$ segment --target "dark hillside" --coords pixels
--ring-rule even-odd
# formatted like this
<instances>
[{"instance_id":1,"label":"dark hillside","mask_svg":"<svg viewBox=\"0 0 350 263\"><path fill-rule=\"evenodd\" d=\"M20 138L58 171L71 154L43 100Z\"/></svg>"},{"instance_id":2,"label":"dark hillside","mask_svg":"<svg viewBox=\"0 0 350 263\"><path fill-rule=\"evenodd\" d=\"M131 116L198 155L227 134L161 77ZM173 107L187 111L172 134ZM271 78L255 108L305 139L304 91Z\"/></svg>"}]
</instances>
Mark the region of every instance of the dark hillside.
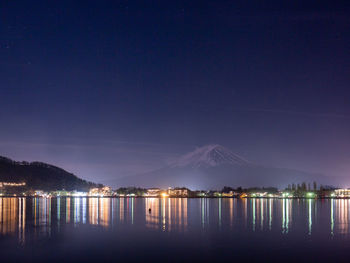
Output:
<instances>
[{"instance_id":1,"label":"dark hillside","mask_svg":"<svg viewBox=\"0 0 350 263\"><path fill-rule=\"evenodd\" d=\"M86 191L90 188L98 185L79 178L73 174L66 171L58 167L44 163L38 162L17 162L7 158L0 156L0 182L26 182L26 189L38 189L47 191L58 190L62 190L64 189L69 191L73 190Z\"/></svg>"}]
</instances>

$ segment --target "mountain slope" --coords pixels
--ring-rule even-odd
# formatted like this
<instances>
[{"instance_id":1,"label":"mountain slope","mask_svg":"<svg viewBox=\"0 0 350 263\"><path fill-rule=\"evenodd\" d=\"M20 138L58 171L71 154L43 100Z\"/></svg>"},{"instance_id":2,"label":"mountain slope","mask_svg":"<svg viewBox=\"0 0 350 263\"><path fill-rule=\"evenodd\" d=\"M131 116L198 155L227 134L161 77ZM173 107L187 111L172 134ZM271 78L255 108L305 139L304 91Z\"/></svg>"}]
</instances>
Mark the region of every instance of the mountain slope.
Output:
<instances>
[{"instance_id":1,"label":"mountain slope","mask_svg":"<svg viewBox=\"0 0 350 263\"><path fill-rule=\"evenodd\" d=\"M260 186L269 186L284 187L291 183L311 182L315 180L321 183L328 184L330 179L324 176L296 170L271 167L266 167L249 162L222 146L218 145L207 145L182 156L174 162L167 166L157 170L143 174L123 178L118 181L119 186L163 187L174 186L186 186L192 189L202 189L219 188L226 185L236 187L241 186L245 187Z\"/></svg>"},{"instance_id":2,"label":"mountain slope","mask_svg":"<svg viewBox=\"0 0 350 263\"><path fill-rule=\"evenodd\" d=\"M181 157L175 162L170 166L175 167L184 167L189 166L195 168L205 167L205 168L218 166L226 164L231 165L248 165L249 162L227 149L222 146L215 144L212 144L198 148L192 152L188 153Z\"/></svg>"},{"instance_id":3,"label":"mountain slope","mask_svg":"<svg viewBox=\"0 0 350 263\"><path fill-rule=\"evenodd\" d=\"M0 182L25 182L28 189L40 190L44 190L48 191L53 190L87 190L91 187L97 186L96 184L83 180L72 174L58 167L51 165L39 162L34 162L30 163L26 162L17 162L12 160L5 157L0 157Z\"/></svg>"}]
</instances>

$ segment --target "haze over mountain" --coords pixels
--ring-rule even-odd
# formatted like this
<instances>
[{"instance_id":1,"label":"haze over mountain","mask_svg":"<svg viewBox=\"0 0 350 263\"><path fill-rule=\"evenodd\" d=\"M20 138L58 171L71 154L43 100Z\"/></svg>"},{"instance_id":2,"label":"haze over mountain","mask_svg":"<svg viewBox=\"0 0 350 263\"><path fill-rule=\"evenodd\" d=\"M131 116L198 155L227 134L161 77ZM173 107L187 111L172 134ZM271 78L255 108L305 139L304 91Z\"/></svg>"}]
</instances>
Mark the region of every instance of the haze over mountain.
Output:
<instances>
[{"instance_id":1,"label":"haze over mountain","mask_svg":"<svg viewBox=\"0 0 350 263\"><path fill-rule=\"evenodd\" d=\"M17 162L5 157L0 157L0 182L13 182L20 183L25 182L26 184L25 188L27 189L51 191L54 190L77 190L88 191L88 189L97 185L79 178L73 174L66 171L58 167L48 164L40 162Z\"/></svg>"},{"instance_id":2,"label":"haze over mountain","mask_svg":"<svg viewBox=\"0 0 350 263\"><path fill-rule=\"evenodd\" d=\"M220 145L215 144L211 144L195 149L193 152L187 153L165 167L146 173L122 178L117 183L121 186L161 187L176 186L185 186L194 189L208 189L219 188L225 186L231 186L236 187L241 186L245 187L260 186L269 186L284 187L291 183L311 182L316 180L320 183L329 184L337 181L330 181L329 177L302 171L289 169L264 166L250 162L241 157L230 150Z\"/></svg>"}]
</instances>

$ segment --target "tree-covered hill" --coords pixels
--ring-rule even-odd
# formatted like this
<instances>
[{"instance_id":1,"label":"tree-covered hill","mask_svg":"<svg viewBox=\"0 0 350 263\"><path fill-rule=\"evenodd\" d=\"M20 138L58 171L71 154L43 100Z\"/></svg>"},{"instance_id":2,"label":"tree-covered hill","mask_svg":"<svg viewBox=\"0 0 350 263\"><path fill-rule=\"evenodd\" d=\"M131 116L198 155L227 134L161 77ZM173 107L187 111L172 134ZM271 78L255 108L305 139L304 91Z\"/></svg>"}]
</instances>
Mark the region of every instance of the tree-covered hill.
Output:
<instances>
[{"instance_id":1,"label":"tree-covered hill","mask_svg":"<svg viewBox=\"0 0 350 263\"><path fill-rule=\"evenodd\" d=\"M84 191L88 191L89 188L98 186L98 185L79 178L73 174L66 171L58 167L44 163L38 162L17 162L5 157L0 157L0 182L15 182L17 183L26 182L26 189L41 190L49 191L58 190L65 190L69 191L73 190Z\"/></svg>"}]
</instances>

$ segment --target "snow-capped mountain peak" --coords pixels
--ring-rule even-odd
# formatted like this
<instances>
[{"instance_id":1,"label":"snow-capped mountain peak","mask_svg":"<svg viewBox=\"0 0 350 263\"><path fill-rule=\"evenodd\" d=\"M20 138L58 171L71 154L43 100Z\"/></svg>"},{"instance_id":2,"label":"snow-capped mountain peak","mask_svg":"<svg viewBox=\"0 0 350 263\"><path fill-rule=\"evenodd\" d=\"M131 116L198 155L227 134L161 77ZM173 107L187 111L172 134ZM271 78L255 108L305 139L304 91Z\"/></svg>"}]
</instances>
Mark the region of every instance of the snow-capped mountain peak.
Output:
<instances>
[{"instance_id":1,"label":"snow-capped mountain peak","mask_svg":"<svg viewBox=\"0 0 350 263\"><path fill-rule=\"evenodd\" d=\"M198 148L192 152L189 153L182 156L170 166L175 167L184 167L188 166L197 168L202 167L213 167L226 164L229 165L248 165L248 161L237 155L228 149L220 145L216 144L211 144Z\"/></svg>"}]
</instances>

